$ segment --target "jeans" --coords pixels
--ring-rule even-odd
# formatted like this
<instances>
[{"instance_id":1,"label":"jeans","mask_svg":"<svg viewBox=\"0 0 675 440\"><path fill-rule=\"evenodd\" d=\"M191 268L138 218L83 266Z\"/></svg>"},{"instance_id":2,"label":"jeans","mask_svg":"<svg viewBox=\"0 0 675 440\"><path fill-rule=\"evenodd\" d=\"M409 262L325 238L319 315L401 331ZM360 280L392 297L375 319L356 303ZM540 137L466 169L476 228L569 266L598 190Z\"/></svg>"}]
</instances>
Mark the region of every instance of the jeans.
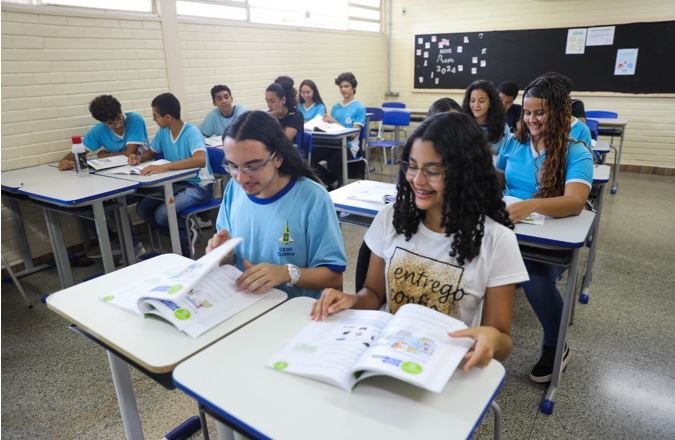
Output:
<instances>
[{"instance_id":1,"label":"jeans","mask_svg":"<svg viewBox=\"0 0 675 440\"><path fill-rule=\"evenodd\" d=\"M556 286L556 282L565 269L564 267L551 265L544 263L525 260L525 265L529 275L530 281L522 283L527 299L535 313L543 328L544 334L543 342L545 346L555 346L557 342L563 307L563 303L561 295Z\"/></svg>"},{"instance_id":2,"label":"jeans","mask_svg":"<svg viewBox=\"0 0 675 440\"><path fill-rule=\"evenodd\" d=\"M148 198L144 198L137 203L136 211L140 218L164 235L169 236L167 209L164 200L160 200ZM203 187L199 186L191 185L174 186L175 191L174 196L176 211L178 213L189 207L207 202L212 196L212 183ZM187 234L185 230L184 222L178 221L179 233L182 247L187 249Z\"/></svg>"}]
</instances>

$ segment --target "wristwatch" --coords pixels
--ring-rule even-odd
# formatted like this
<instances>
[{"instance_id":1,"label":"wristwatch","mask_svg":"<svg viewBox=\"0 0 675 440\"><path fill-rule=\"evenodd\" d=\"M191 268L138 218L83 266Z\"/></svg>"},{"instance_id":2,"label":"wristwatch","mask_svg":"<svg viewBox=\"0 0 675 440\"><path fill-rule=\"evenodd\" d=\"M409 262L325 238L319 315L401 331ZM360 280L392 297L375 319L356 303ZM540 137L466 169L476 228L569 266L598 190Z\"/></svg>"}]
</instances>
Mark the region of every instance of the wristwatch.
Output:
<instances>
[{"instance_id":1,"label":"wristwatch","mask_svg":"<svg viewBox=\"0 0 675 440\"><path fill-rule=\"evenodd\" d=\"M287 267L290 280L286 285L293 286L299 281L300 277L300 270L296 265L292 264L287 264Z\"/></svg>"}]
</instances>

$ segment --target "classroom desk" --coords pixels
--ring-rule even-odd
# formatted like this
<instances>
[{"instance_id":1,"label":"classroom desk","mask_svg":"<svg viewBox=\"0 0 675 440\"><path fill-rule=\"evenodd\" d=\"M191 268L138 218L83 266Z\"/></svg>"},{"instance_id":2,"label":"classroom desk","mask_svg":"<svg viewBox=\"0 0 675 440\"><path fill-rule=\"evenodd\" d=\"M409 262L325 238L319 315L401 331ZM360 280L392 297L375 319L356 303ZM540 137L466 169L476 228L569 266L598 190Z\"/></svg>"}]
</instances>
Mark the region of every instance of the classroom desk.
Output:
<instances>
[{"instance_id":1,"label":"classroom desk","mask_svg":"<svg viewBox=\"0 0 675 440\"><path fill-rule=\"evenodd\" d=\"M612 195L618 191L619 181L619 176L622 151L626 128L628 121L627 119L609 118L588 118L598 122L598 128L611 128L620 130L620 143L616 153L617 155L615 166L612 173L612 183L610 191Z\"/></svg>"},{"instance_id":2,"label":"classroom desk","mask_svg":"<svg viewBox=\"0 0 675 440\"><path fill-rule=\"evenodd\" d=\"M474 368L468 373L458 370L451 378L442 393L436 394L390 378L373 377L361 383L350 393L334 386L303 377L282 373L266 367L266 363L309 322L309 313L314 300L307 298L295 298L179 365L172 374L177 387L195 399L221 422L252 438L307 439L424 439L431 438L466 439L473 433L502 386L505 373L503 366L494 360L485 368Z\"/></svg>"},{"instance_id":3,"label":"classroom desk","mask_svg":"<svg viewBox=\"0 0 675 440\"><path fill-rule=\"evenodd\" d=\"M359 133L361 129L357 128L343 128L341 131L330 133L311 131L313 138L313 148L341 148L342 164L342 184L345 185L348 180L348 161L347 142L349 137ZM340 145L338 146L334 144L336 140L340 140ZM322 141L330 143L322 145Z\"/></svg>"},{"instance_id":4,"label":"classroom desk","mask_svg":"<svg viewBox=\"0 0 675 440\"><path fill-rule=\"evenodd\" d=\"M47 181L60 172L56 167L44 164L34 167L30 167L6 171L3 171L1 175L2 185L2 203L9 208L12 214L12 222L16 237L19 251L25 268L21 271L14 274L18 277L26 276L49 267L46 263L35 267L33 263L32 253L27 238L20 206L19 201L28 197L20 194L19 189L24 186Z\"/></svg>"},{"instance_id":5,"label":"classroom desk","mask_svg":"<svg viewBox=\"0 0 675 440\"><path fill-rule=\"evenodd\" d=\"M106 349L127 439L143 439L143 434L132 385L128 364L136 365L143 372L157 375L168 374L181 362L275 307L286 299L286 293L276 291L234 316L224 321L198 338L192 338L166 323L156 319L145 319L125 310L99 300L100 293L127 284L130 279L146 277L175 262L178 256L174 254L164 254L58 292L47 297L47 306L90 336Z\"/></svg>"},{"instance_id":6,"label":"classroom desk","mask_svg":"<svg viewBox=\"0 0 675 440\"><path fill-rule=\"evenodd\" d=\"M427 116L428 112L428 108L420 108L408 107L402 108L382 107L382 111L401 110L406 111L410 113L412 122L421 122L425 120Z\"/></svg>"},{"instance_id":7,"label":"classroom desk","mask_svg":"<svg viewBox=\"0 0 675 440\"><path fill-rule=\"evenodd\" d=\"M138 185L132 182L111 179L95 175L81 177L72 172L65 172L44 170L43 166L37 166L35 172L42 171L49 175L42 180L38 179L17 189L18 193L38 202L43 209L53 251L62 286L67 288L73 284L71 269L59 216L59 212L76 213L74 209L85 207L92 209L105 272L112 272L115 268L111 250L107 224L103 204L106 200L116 199L120 200L120 212L126 220L126 203L123 196L134 193ZM135 262L129 222L125 220L121 222L125 251L130 263Z\"/></svg>"},{"instance_id":8,"label":"classroom desk","mask_svg":"<svg viewBox=\"0 0 675 440\"><path fill-rule=\"evenodd\" d=\"M137 183L139 189L149 189L161 187L163 192L163 197L167 209L167 213L172 251L177 254L182 254L174 196L173 184L187 179L196 176L200 168L191 168L191 169L172 171L145 176L137 175L114 174L112 170L105 170L96 174L98 175L135 182Z\"/></svg>"},{"instance_id":9,"label":"classroom desk","mask_svg":"<svg viewBox=\"0 0 675 440\"><path fill-rule=\"evenodd\" d=\"M562 356L576 292L576 288L579 254L592 228L600 223L594 223L597 214L585 210L578 216L553 219L548 217L543 225L517 224L514 231L516 234L523 258L566 267L568 271L566 287L562 295L564 303L552 380L540 409L543 413L551 414L554 406L555 393L560 382ZM395 184L367 181L357 181L329 193L338 213L340 222L354 224L368 227L373 218L386 204L363 200L366 192L396 194ZM597 174L598 182L607 181L608 166L594 168L594 180ZM588 262L591 271L593 261ZM598 241L594 239L594 245Z\"/></svg>"}]
</instances>

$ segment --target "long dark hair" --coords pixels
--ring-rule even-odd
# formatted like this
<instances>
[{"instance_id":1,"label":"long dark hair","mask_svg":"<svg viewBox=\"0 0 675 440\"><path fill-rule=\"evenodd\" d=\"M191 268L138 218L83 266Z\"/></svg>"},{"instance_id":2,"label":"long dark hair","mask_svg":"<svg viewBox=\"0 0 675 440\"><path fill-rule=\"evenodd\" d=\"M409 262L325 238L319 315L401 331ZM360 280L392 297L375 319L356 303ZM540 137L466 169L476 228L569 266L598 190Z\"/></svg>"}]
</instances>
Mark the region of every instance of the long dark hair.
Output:
<instances>
[{"instance_id":1,"label":"long dark hair","mask_svg":"<svg viewBox=\"0 0 675 440\"><path fill-rule=\"evenodd\" d=\"M504 134L506 119L505 113L497 89L491 81L485 80L477 80L470 84L465 93L463 101L463 111L469 115L473 116L470 106L470 99L472 91L477 90L483 90L488 96L490 103L487 116L487 138L492 143L498 142Z\"/></svg>"},{"instance_id":2,"label":"long dark hair","mask_svg":"<svg viewBox=\"0 0 675 440\"><path fill-rule=\"evenodd\" d=\"M288 76L279 76L274 81L266 90L275 92L279 98L285 98L286 102L284 104L288 110L294 110L297 106L297 91L294 87L294 80Z\"/></svg>"},{"instance_id":3,"label":"long dark hair","mask_svg":"<svg viewBox=\"0 0 675 440\"><path fill-rule=\"evenodd\" d=\"M307 79L302 81L299 87L299 91L301 91L302 87L306 85L313 91L313 102L319 104L324 104L318 89L314 81L310 80L311 79ZM304 104L304 100L301 93L299 93L299 102Z\"/></svg>"},{"instance_id":4,"label":"long dark hair","mask_svg":"<svg viewBox=\"0 0 675 440\"><path fill-rule=\"evenodd\" d=\"M302 160L300 156L291 142L284 134L278 121L266 112L262 111L248 111L239 116L234 123L229 126L223 137L223 142L227 136L237 141L250 140L255 140L264 144L270 153L276 153L278 158L284 158L279 170L280 175L288 175L294 178L304 177L319 183L319 181L308 166Z\"/></svg>"},{"instance_id":5,"label":"long dark hair","mask_svg":"<svg viewBox=\"0 0 675 440\"><path fill-rule=\"evenodd\" d=\"M525 98L532 97L542 99L544 108L547 114L545 131L543 137L543 141L545 148L545 158L538 176L540 184L535 197L541 198L556 197L564 194L568 137L571 124L571 102L569 94L570 88L568 80L549 74L544 74L530 83L523 94L523 106ZM514 137L521 143L528 143L531 135L527 126L523 121Z\"/></svg>"},{"instance_id":6,"label":"long dark hair","mask_svg":"<svg viewBox=\"0 0 675 440\"><path fill-rule=\"evenodd\" d=\"M482 130L472 117L463 113L440 113L426 119L410 136L402 151L402 159L408 162L413 142L419 139L432 142L435 150L442 157L442 165L445 171L441 224L447 237L454 234L451 245L450 256L455 257L461 266L479 255L484 231L485 218L489 217L503 225L513 228L502 197L502 191L497 179L492 160L492 156ZM397 233L402 234L409 240L417 231L420 221L424 219L425 212L417 208L413 191L406 179L405 173L400 169L397 190L397 197L394 206L393 224Z\"/></svg>"}]
</instances>

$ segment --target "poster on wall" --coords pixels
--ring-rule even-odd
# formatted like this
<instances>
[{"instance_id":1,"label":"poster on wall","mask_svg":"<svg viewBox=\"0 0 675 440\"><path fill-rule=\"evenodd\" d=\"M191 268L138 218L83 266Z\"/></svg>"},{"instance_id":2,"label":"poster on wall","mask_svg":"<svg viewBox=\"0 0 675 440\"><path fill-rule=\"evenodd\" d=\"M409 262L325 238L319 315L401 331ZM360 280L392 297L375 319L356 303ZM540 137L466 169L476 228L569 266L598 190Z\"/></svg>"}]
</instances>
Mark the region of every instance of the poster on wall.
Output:
<instances>
[{"instance_id":1,"label":"poster on wall","mask_svg":"<svg viewBox=\"0 0 675 440\"><path fill-rule=\"evenodd\" d=\"M587 29L585 28L579 28L575 29L568 29L566 48L565 54L584 54L585 48Z\"/></svg>"},{"instance_id":2,"label":"poster on wall","mask_svg":"<svg viewBox=\"0 0 675 440\"><path fill-rule=\"evenodd\" d=\"M588 29L586 40L586 46L597 46L612 45L614 42L615 26L604 26L602 27L593 27Z\"/></svg>"},{"instance_id":3,"label":"poster on wall","mask_svg":"<svg viewBox=\"0 0 675 440\"><path fill-rule=\"evenodd\" d=\"M638 52L638 48L634 48L630 49L618 49L615 64L614 75L635 75L637 62Z\"/></svg>"}]
</instances>

